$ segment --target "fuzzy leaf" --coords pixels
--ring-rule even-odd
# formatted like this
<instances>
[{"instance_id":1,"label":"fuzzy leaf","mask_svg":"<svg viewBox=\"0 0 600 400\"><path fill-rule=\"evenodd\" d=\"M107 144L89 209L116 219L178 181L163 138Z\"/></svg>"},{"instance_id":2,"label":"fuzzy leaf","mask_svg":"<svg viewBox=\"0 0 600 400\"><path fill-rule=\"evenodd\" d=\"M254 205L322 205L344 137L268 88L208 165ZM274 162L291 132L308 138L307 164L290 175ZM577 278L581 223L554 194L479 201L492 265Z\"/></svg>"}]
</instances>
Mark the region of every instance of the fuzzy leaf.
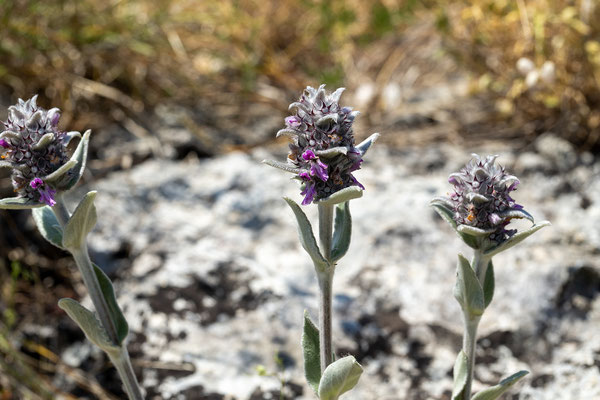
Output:
<instances>
[{"instance_id":1,"label":"fuzzy leaf","mask_svg":"<svg viewBox=\"0 0 600 400\"><path fill-rule=\"evenodd\" d=\"M32 214L39 231L46 240L58 248L65 249L62 245L63 234L61 226L52 210L48 205L40 208L36 208L32 210Z\"/></svg>"},{"instance_id":2,"label":"fuzzy leaf","mask_svg":"<svg viewBox=\"0 0 600 400\"><path fill-rule=\"evenodd\" d=\"M319 156L321 158L325 159L332 158L336 156L341 154L346 155L348 151L349 150L345 147L341 146L340 147L336 147L330 148L326 150L319 150L315 151L315 155Z\"/></svg>"},{"instance_id":3,"label":"fuzzy leaf","mask_svg":"<svg viewBox=\"0 0 600 400\"><path fill-rule=\"evenodd\" d=\"M77 162L74 160L69 160L54 172L42 178L45 183L49 183L55 186L70 170L76 166Z\"/></svg>"},{"instance_id":4,"label":"fuzzy leaf","mask_svg":"<svg viewBox=\"0 0 600 400\"><path fill-rule=\"evenodd\" d=\"M41 150L45 148L53 141L54 137L54 133L48 133L44 135L43 135L38 142L33 147L34 150Z\"/></svg>"},{"instance_id":5,"label":"fuzzy leaf","mask_svg":"<svg viewBox=\"0 0 600 400\"><path fill-rule=\"evenodd\" d=\"M495 277L493 265L491 259L487 268L483 286L484 298L485 307L487 308L491 302L493 298L495 287Z\"/></svg>"},{"instance_id":6,"label":"fuzzy leaf","mask_svg":"<svg viewBox=\"0 0 600 400\"><path fill-rule=\"evenodd\" d=\"M104 328L93 313L74 300L69 298L64 298L59 300L58 305L62 309L67 313L72 320L74 320L84 333L89 340L104 351L110 354L114 354L119 352L119 347L112 343L107 333Z\"/></svg>"},{"instance_id":7,"label":"fuzzy leaf","mask_svg":"<svg viewBox=\"0 0 600 400\"><path fill-rule=\"evenodd\" d=\"M453 372L453 390L451 400L462 400L463 392L467 381L468 369L468 360L466 354L461 350L458 355L454 365Z\"/></svg>"},{"instance_id":8,"label":"fuzzy leaf","mask_svg":"<svg viewBox=\"0 0 600 400\"><path fill-rule=\"evenodd\" d=\"M373 144L379 138L380 134L378 133L373 133L373 134L369 136L369 137L355 147L360 151L360 152L363 157L369 149Z\"/></svg>"},{"instance_id":9,"label":"fuzzy leaf","mask_svg":"<svg viewBox=\"0 0 600 400\"><path fill-rule=\"evenodd\" d=\"M317 394L321 377L320 360L320 354L319 331L310 319L307 311L305 309L304 316L304 322L302 338L302 344L304 360L304 370L307 381Z\"/></svg>"},{"instance_id":10,"label":"fuzzy leaf","mask_svg":"<svg viewBox=\"0 0 600 400\"><path fill-rule=\"evenodd\" d=\"M291 166L290 164L282 162L271 160L263 160L262 163L285 171L288 172L294 173L298 173L299 169L299 168Z\"/></svg>"},{"instance_id":11,"label":"fuzzy leaf","mask_svg":"<svg viewBox=\"0 0 600 400\"><path fill-rule=\"evenodd\" d=\"M522 378L530 372L522 370L501 381L498 385L492 387L481 391L471 398L473 400L496 400L503 394L512 386Z\"/></svg>"},{"instance_id":12,"label":"fuzzy leaf","mask_svg":"<svg viewBox=\"0 0 600 400\"><path fill-rule=\"evenodd\" d=\"M543 221L534 225L528 229L524 231L518 232L504 242L497 246L493 248L489 249L485 252L485 256L491 257L505 250L510 248L519 243L534 233L546 226L552 225L547 221Z\"/></svg>"},{"instance_id":13,"label":"fuzzy leaf","mask_svg":"<svg viewBox=\"0 0 600 400\"><path fill-rule=\"evenodd\" d=\"M344 393L352 389L357 383L363 371L363 369L353 356L346 356L334 362L327 367L322 375L318 390L319 400L336 400Z\"/></svg>"},{"instance_id":14,"label":"fuzzy leaf","mask_svg":"<svg viewBox=\"0 0 600 400\"><path fill-rule=\"evenodd\" d=\"M19 197L15 197L9 198L0 199L0 209L31 209L45 206L45 204L30 200L25 198Z\"/></svg>"},{"instance_id":15,"label":"fuzzy leaf","mask_svg":"<svg viewBox=\"0 0 600 400\"><path fill-rule=\"evenodd\" d=\"M129 332L128 324L117 302L114 290L112 283L106 274L97 265L93 264L94 270L100 286L100 288L108 306L108 310L110 314L110 318L114 322L117 332L118 345L121 345L127 336Z\"/></svg>"},{"instance_id":16,"label":"fuzzy leaf","mask_svg":"<svg viewBox=\"0 0 600 400\"><path fill-rule=\"evenodd\" d=\"M458 257L457 274L457 280L454 289L454 296L461 306L463 310L473 317L482 315L485 308L484 295L481 285L477 277L468 260L460 253Z\"/></svg>"},{"instance_id":17,"label":"fuzzy leaf","mask_svg":"<svg viewBox=\"0 0 600 400\"><path fill-rule=\"evenodd\" d=\"M87 235L94 227L97 221L97 216L94 202L97 192L91 191L83 198L64 227L63 236L63 247L70 249L80 249L85 240Z\"/></svg>"},{"instance_id":18,"label":"fuzzy leaf","mask_svg":"<svg viewBox=\"0 0 600 400\"><path fill-rule=\"evenodd\" d=\"M526 219L534 223L534 219L533 216L523 209L510 209L503 212L499 212L498 214L502 220L517 218L515 219Z\"/></svg>"},{"instance_id":19,"label":"fuzzy leaf","mask_svg":"<svg viewBox=\"0 0 600 400\"><path fill-rule=\"evenodd\" d=\"M328 266L328 263L322 255L317 244L312 228L311 224L299 205L291 199L284 197L284 199L288 204L294 213L297 220L299 237L302 246L312 259L316 269L319 271L325 271Z\"/></svg>"},{"instance_id":20,"label":"fuzzy leaf","mask_svg":"<svg viewBox=\"0 0 600 400\"><path fill-rule=\"evenodd\" d=\"M476 237L486 236L489 235L494 232L494 229L492 229L486 230L471 226L462 224L457 226L457 231L462 234L465 234Z\"/></svg>"},{"instance_id":21,"label":"fuzzy leaf","mask_svg":"<svg viewBox=\"0 0 600 400\"><path fill-rule=\"evenodd\" d=\"M472 248L477 249L479 246L476 238L468 234L462 233L457 229L457 225L453 217L454 213L448 200L442 197L438 197L433 199L430 203L430 205L445 221L449 223L452 228L467 245Z\"/></svg>"},{"instance_id":22,"label":"fuzzy leaf","mask_svg":"<svg viewBox=\"0 0 600 400\"><path fill-rule=\"evenodd\" d=\"M349 186L349 187L342 189L326 198L322 199L317 202L318 204L329 205L333 205L348 201L352 199L359 198L363 196L363 191L360 187L356 186Z\"/></svg>"},{"instance_id":23,"label":"fuzzy leaf","mask_svg":"<svg viewBox=\"0 0 600 400\"><path fill-rule=\"evenodd\" d=\"M75 166L71 170L65 179L61 180L56 187L59 190L67 191L76 185L82 176L84 172L86 164L89 145L89 139L91 134L91 130L87 130L83 135L79 143L70 160L76 162Z\"/></svg>"},{"instance_id":24,"label":"fuzzy leaf","mask_svg":"<svg viewBox=\"0 0 600 400\"><path fill-rule=\"evenodd\" d=\"M276 138L283 136L294 138L298 136L301 132L298 131L293 129L287 128L286 128L279 130L276 134Z\"/></svg>"},{"instance_id":25,"label":"fuzzy leaf","mask_svg":"<svg viewBox=\"0 0 600 400\"><path fill-rule=\"evenodd\" d=\"M66 133L65 134L64 141L64 145L67 146L71 141L72 140L76 138L81 138L81 133L76 131L71 131Z\"/></svg>"},{"instance_id":26,"label":"fuzzy leaf","mask_svg":"<svg viewBox=\"0 0 600 400\"><path fill-rule=\"evenodd\" d=\"M348 250L351 241L352 225L352 220L349 208L349 201L337 205L335 217L331 256L333 262L336 262L344 256Z\"/></svg>"}]
</instances>

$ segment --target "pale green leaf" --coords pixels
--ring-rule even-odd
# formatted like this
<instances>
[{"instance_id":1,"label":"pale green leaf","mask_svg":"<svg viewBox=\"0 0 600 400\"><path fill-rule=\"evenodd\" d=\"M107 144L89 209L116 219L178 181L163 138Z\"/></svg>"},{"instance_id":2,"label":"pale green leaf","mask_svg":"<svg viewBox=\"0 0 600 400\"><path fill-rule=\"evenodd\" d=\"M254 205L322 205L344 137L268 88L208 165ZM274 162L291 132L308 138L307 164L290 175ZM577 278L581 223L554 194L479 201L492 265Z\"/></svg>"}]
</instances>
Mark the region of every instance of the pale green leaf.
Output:
<instances>
[{"instance_id":1,"label":"pale green leaf","mask_svg":"<svg viewBox=\"0 0 600 400\"><path fill-rule=\"evenodd\" d=\"M87 193L75 210L64 228L63 235L63 247L70 249L79 249L84 242L88 233L93 229L97 221L97 216L94 201L97 192L93 191Z\"/></svg>"},{"instance_id":2,"label":"pale green leaf","mask_svg":"<svg viewBox=\"0 0 600 400\"><path fill-rule=\"evenodd\" d=\"M62 229L52 209L48 206L32 209L33 218L42 236L50 243L59 248L64 249L62 245Z\"/></svg>"},{"instance_id":3,"label":"pale green leaf","mask_svg":"<svg viewBox=\"0 0 600 400\"><path fill-rule=\"evenodd\" d=\"M501 381L498 385L492 387L481 391L476 394L472 397L472 400L496 400L503 394L512 386L530 372L522 370Z\"/></svg>"},{"instance_id":4,"label":"pale green leaf","mask_svg":"<svg viewBox=\"0 0 600 400\"><path fill-rule=\"evenodd\" d=\"M302 344L304 360L304 370L307 381L317 394L321 377L320 360L320 355L319 330L310 319L307 310L304 313L304 322L302 338Z\"/></svg>"},{"instance_id":5,"label":"pale green leaf","mask_svg":"<svg viewBox=\"0 0 600 400\"><path fill-rule=\"evenodd\" d=\"M346 356L334 362L327 367L322 375L318 390L319 400L336 400L344 393L352 389L357 383L363 371L361 365L357 362L353 356Z\"/></svg>"}]
</instances>

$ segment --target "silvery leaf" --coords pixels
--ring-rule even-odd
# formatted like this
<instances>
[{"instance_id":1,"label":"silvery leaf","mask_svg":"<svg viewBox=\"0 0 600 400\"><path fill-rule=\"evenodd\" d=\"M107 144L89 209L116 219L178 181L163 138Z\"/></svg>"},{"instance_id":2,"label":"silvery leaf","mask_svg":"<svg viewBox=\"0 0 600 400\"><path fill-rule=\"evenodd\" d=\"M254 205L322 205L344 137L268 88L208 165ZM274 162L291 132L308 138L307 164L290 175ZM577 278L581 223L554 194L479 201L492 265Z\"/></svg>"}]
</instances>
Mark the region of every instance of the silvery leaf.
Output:
<instances>
[{"instance_id":1,"label":"silvery leaf","mask_svg":"<svg viewBox=\"0 0 600 400\"><path fill-rule=\"evenodd\" d=\"M288 172L294 173L298 173L299 169L299 168L291 166L290 164L272 160L263 160L262 163L285 171Z\"/></svg>"},{"instance_id":2,"label":"silvery leaf","mask_svg":"<svg viewBox=\"0 0 600 400\"><path fill-rule=\"evenodd\" d=\"M81 138L81 133L76 131L71 131L66 133L65 132L64 141L64 145L67 146L71 141L72 140L76 138Z\"/></svg>"},{"instance_id":3,"label":"silvery leaf","mask_svg":"<svg viewBox=\"0 0 600 400\"><path fill-rule=\"evenodd\" d=\"M73 321L75 321L82 330L87 338L93 343L104 351L110 354L116 354L121 350L118 346L112 343L106 331L93 313L74 300L69 298L64 298L58 301L59 307L65 311Z\"/></svg>"},{"instance_id":4,"label":"silvery leaf","mask_svg":"<svg viewBox=\"0 0 600 400\"><path fill-rule=\"evenodd\" d=\"M455 362L453 370L453 388L451 400L463 400L462 397L465 386L467 381L468 369L468 360L466 355L462 349L458 355Z\"/></svg>"},{"instance_id":5,"label":"silvery leaf","mask_svg":"<svg viewBox=\"0 0 600 400\"><path fill-rule=\"evenodd\" d=\"M378 133L374 133L371 135L366 139L358 145L356 147L360 152L363 157L375 141L379 138L380 134Z\"/></svg>"},{"instance_id":6,"label":"silvery leaf","mask_svg":"<svg viewBox=\"0 0 600 400\"><path fill-rule=\"evenodd\" d=\"M493 264L491 260L490 260L487 268L483 286L484 296L485 307L487 308L491 302L493 298L495 287L495 277Z\"/></svg>"},{"instance_id":7,"label":"silvery leaf","mask_svg":"<svg viewBox=\"0 0 600 400\"><path fill-rule=\"evenodd\" d=\"M47 147L54 139L54 133L48 133L44 135L43 135L38 142L33 146L33 150L41 150Z\"/></svg>"},{"instance_id":8,"label":"silvery leaf","mask_svg":"<svg viewBox=\"0 0 600 400\"><path fill-rule=\"evenodd\" d=\"M503 212L498 212L499 217L504 220L509 219L515 218L520 219L525 219L530 220L533 224L534 220L533 216L523 209L510 209Z\"/></svg>"},{"instance_id":9,"label":"silvery leaf","mask_svg":"<svg viewBox=\"0 0 600 400\"><path fill-rule=\"evenodd\" d=\"M475 273L468 260L461 254L459 254L457 268L457 279L453 292L454 296L460 304L462 309L472 317L479 316L483 314L485 307L485 303L483 289Z\"/></svg>"},{"instance_id":10,"label":"silvery leaf","mask_svg":"<svg viewBox=\"0 0 600 400\"><path fill-rule=\"evenodd\" d=\"M84 134L79 143L70 160L76 162L75 166L71 170L67 176L56 185L56 189L66 191L75 186L80 179L84 172L86 164L89 145L89 139L91 134L91 130L87 130Z\"/></svg>"},{"instance_id":11,"label":"silvery leaf","mask_svg":"<svg viewBox=\"0 0 600 400\"><path fill-rule=\"evenodd\" d=\"M345 147L341 146L337 147L335 147L325 150L319 150L315 151L315 155L319 156L321 158L326 159L334 157L341 154L346 155L348 151L349 150Z\"/></svg>"},{"instance_id":12,"label":"silvery leaf","mask_svg":"<svg viewBox=\"0 0 600 400\"><path fill-rule=\"evenodd\" d=\"M320 347L319 330L310 319L307 311L305 309L304 316L304 321L302 339L301 338L302 343L304 363L304 370L307 381L317 394L321 377L320 360Z\"/></svg>"},{"instance_id":13,"label":"silvery leaf","mask_svg":"<svg viewBox=\"0 0 600 400\"><path fill-rule=\"evenodd\" d=\"M121 345L129 333L129 326L117 302L114 290L112 283L106 274L95 264L93 264L94 271L99 283L102 294L107 304L110 317L114 324L116 329L118 344Z\"/></svg>"},{"instance_id":14,"label":"silvery leaf","mask_svg":"<svg viewBox=\"0 0 600 400\"><path fill-rule=\"evenodd\" d=\"M87 235L93 228L97 221L97 216L94 202L97 192L91 191L83 198L64 227L63 236L63 246L68 249L80 249L85 240Z\"/></svg>"},{"instance_id":15,"label":"silvery leaf","mask_svg":"<svg viewBox=\"0 0 600 400\"><path fill-rule=\"evenodd\" d=\"M352 220L349 208L349 200L343 203L339 203L336 207L333 238L332 241L332 246L331 257L333 262L336 262L344 256L348 250L350 244L352 228Z\"/></svg>"},{"instance_id":16,"label":"silvery leaf","mask_svg":"<svg viewBox=\"0 0 600 400\"><path fill-rule=\"evenodd\" d=\"M46 204L20 197L15 197L13 198L8 198L0 199L0 209L29 209L46 206L44 205Z\"/></svg>"},{"instance_id":17,"label":"silvery leaf","mask_svg":"<svg viewBox=\"0 0 600 400\"><path fill-rule=\"evenodd\" d=\"M323 199L317 201L317 204L329 205L333 205L348 201L354 199L362 197L363 191L360 187L356 186L349 186L349 187L342 189L327 197Z\"/></svg>"},{"instance_id":18,"label":"silvery leaf","mask_svg":"<svg viewBox=\"0 0 600 400\"><path fill-rule=\"evenodd\" d=\"M346 356L334 362L327 367L323 373L319 384L318 393L320 400L336 400L344 393L352 389L357 383L363 371L361 365L357 362L353 356Z\"/></svg>"},{"instance_id":19,"label":"silvery leaf","mask_svg":"<svg viewBox=\"0 0 600 400\"><path fill-rule=\"evenodd\" d=\"M329 265L328 263L322 255L317 244L312 228L311 224L299 205L291 199L284 197L284 199L293 211L297 221L299 237L302 246L312 259L316 269L319 271L325 271Z\"/></svg>"},{"instance_id":20,"label":"silvery leaf","mask_svg":"<svg viewBox=\"0 0 600 400\"><path fill-rule=\"evenodd\" d=\"M62 245L62 229L52 209L48 206L32 209L32 214L39 231L46 240L58 248L65 249Z\"/></svg>"},{"instance_id":21,"label":"silvery leaf","mask_svg":"<svg viewBox=\"0 0 600 400\"><path fill-rule=\"evenodd\" d=\"M487 236L496 231L493 229L486 230L471 226L462 224L457 226L457 231L460 233L469 235L477 237L483 236Z\"/></svg>"},{"instance_id":22,"label":"silvery leaf","mask_svg":"<svg viewBox=\"0 0 600 400\"><path fill-rule=\"evenodd\" d=\"M481 391L471 398L473 400L496 400L503 394L512 386L522 378L530 372L522 370L501 381L498 385L492 387Z\"/></svg>"},{"instance_id":23,"label":"silvery leaf","mask_svg":"<svg viewBox=\"0 0 600 400\"><path fill-rule=\"evenodd\" d=\"M541 223L535 224L527 230L518 232L499 245L495 247L489 249L484 253L486 257L491 257L505 250L510 248L519 243L534 233L546 226L550 226L551 225L549 221L542 221Z\"/></svg>"}]
</instances>

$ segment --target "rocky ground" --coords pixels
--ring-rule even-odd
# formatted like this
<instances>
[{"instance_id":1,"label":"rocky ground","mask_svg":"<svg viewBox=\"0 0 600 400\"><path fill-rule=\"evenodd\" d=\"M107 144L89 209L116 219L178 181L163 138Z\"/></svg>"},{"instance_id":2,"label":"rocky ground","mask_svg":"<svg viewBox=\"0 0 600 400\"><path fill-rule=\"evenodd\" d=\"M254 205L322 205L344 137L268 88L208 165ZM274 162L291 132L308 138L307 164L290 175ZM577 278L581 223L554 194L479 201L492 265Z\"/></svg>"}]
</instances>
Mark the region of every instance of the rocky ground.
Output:
<instances>
[{"instance_id":1,"label":"rocky ground","mask_svg":"<svg viewBox=\"0 0 600 400\"><path fill-rule=\"evenodd\" d=\"M495 257L496 294L481 323L475 391L523 368L532 372L505 398L545 400L564 399L592 400L600 398L600 210L600 160L587 153L577 154L568 143L548 134L524 151L513 151L510 143L488 143L477 148L445 144L397 148L380 143L373 148L357 177L367 188L363 198L351 201L354 222L352 246L337 268L334 287L334 341L338 355L353 354L366 369L357 387L346 399L450 399L453 361L460 348L462 327L460 309L452 295L457 253L470 251L428 205L430 198L450 191L447 176L468 161L471 152L500 154L499 162L522 179L515 197L536 219L553 223L513 249ZM314 399L303 378L300 342L302 315L305 308L316 319L317 289L312 264L300 246L292 213L281 197L285 195L300 201L298 186L284 173L259 163L263 158L284 159L285 147L275 146L245 153L235 152L208 159L187 158L183 161L149 159L126 171L114 172L70 195L74 200L87 190L97 190L98 225L90 237L91 256L115 278L117 293L131 327L130 351L149 399L280 399L281 385L286 399ZM84 340L66 348L61 357L72 365L87 368L102 356ZM316 220L316 206L304 207L314 224ZM256 369L260 364L276 376L260 376Z\"/></svg>"}]
</instances>

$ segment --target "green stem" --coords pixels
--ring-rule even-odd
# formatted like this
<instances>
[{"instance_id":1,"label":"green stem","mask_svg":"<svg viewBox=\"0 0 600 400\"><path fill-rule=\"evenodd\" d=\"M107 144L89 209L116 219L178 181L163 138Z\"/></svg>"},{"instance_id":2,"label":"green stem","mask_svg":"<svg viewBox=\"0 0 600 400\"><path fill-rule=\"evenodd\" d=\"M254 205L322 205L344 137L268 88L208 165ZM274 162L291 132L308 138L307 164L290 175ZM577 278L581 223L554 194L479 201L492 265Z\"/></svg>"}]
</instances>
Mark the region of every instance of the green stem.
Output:
<instances>
[{"instance_id":1,"label":"green stem","mask_svg":"<svg viewBox=\"0 0 600 400\"><path fill-rule=\"evenodd\" d=\"M331 253L333 230L333 206L318 204L319 218L319 238L324 258L328 261L328 266L324 272L317 269L317 274L319 286L319 326L320 354L321 374L333 361L332 330L332 288L335 264L331 261Z\"/></svg>"},{"instance_id":2,"label":"green stem","mask_svg":"<svg viewBox=\"0 0 600 400\"><path fill-rule=\"evenodd\" d=\"M468 400L471 398L472 384L474 373L476 351L477 331L479 323L481 319L481 315L477 316L470 315L468 312L464 312L463 317L464 325L463 350L467 358L467 379L464 391L463 400ZM471 264L480 283L483 286L488 265L490 261L489 257L484 256L480 250L475 250L473 259Z\"/></svg>"},{"instance_id":3,"label":"green stem","mask_svg":"<svg viewBox=\"0 0 600 400\"><path fill-rule=\"evenodd\" d=\"M469 400L471 397L471 393L475 361L475 351L477 331L478 325L480 321L480 317L470 317L467 312L463 314L465 329L463 339L463 350L467 358L467 379L464 391L463 400Z\"/></svg>"},{"instance_id":4,"label":"green stem","mask_svg":"<svg viewBox=\"0 0 600 400\"><path fill-rule=\"evenodd\" d=\"M332 239L333 231L333 205L328 205L318 204L319 220L319 236L324 258L329 262L331 262Z\"/></svg>"},{"instance_id":5,"label":"green stem","mask_svg":"<svg viewBox=\"0 0 600 400\"><path fill-rule=\"evenodd\" d=\"M318 273L318 279L320 291L319 294L319 330L320 352L320 358L321 374L333 361L332 330L332 295L333 269L331 267L330 272Z\"/></svg>"},{"instance_id":6,"label":"green stem","mask_svg":"<svg viewBox=\"0 0 600 400\"><path fill-rule=\"evenodd\" d=\"M72 255L75 260L100 321L110 339L113 343L118 345L119 342L116 325L111 316L108 305L101 290L99 282L94 271L93 265L90 259L87 247L87 243L84 241L80 249L69 249ZM130 359L126 347L122 345L118 354L110 357L118 372L122 380L128 395L131 400L143 400L143 396L132 367ZM63 230L70 218L70 214L60 194L55 197L56 203L52 209Z\"/></svg>"}]
</instances>

